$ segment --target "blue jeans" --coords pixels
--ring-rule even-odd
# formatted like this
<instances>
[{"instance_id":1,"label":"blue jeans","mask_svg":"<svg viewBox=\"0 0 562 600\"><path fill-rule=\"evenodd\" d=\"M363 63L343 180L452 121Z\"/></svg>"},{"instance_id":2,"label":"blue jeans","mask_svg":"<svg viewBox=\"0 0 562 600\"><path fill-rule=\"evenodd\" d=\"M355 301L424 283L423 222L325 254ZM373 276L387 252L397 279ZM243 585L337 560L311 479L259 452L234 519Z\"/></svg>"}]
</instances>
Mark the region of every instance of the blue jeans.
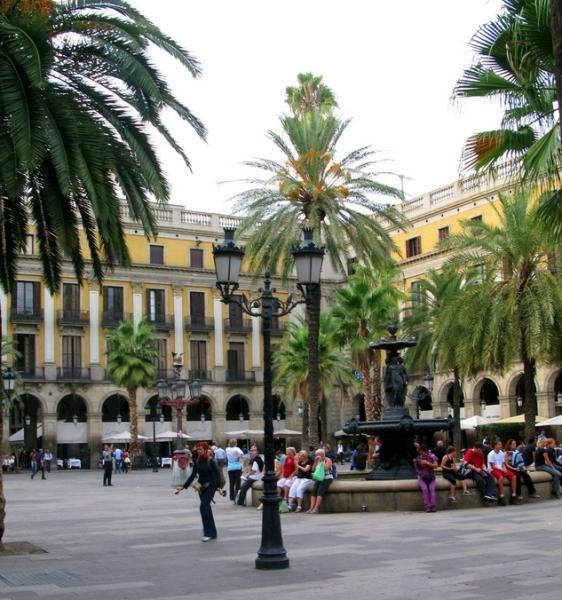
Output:
<instances>
[{"instance_id":1,"label":"blue jeans","mask_svg":"<svg viewBox=\"0 0 562 600\"><path fill-rule=\"evenodd\" d=\"M213 516L211 505L216 489L216 485L212 482L201 492L200 497L201 502L200 505L200 510L203 526L203 535L207 537L214 538L218 537Z\"/></svg>"},{"instance_id":2,"label":"blue jeans","mask_svg":"<svg viewBox=\"0 0 562 600\"><path fill-rule=\"evenodd\" d=\"M536 467L536 471L541 471L549 473L552 477L551 488L551 493L556 495L560 495L560 480L561 476L559 471L552 467L545 465Z\"/></svg>"}]
</instances>

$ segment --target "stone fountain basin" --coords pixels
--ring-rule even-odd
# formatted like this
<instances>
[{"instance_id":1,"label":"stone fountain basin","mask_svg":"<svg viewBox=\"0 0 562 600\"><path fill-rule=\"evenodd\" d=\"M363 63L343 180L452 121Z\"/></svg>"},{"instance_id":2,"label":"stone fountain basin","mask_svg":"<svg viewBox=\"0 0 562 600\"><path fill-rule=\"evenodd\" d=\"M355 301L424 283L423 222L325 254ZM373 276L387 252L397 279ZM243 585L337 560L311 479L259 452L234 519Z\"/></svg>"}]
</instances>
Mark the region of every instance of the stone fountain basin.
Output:
<instances>
[{"instance_id":1,"label":"stone fountain basin","mask_svg":"<svg viewBox=\"0 0 562 600\"><path fill-rule=\"evenodd\" d=\"M334 481L324 499L321 510L324 513L360 512L362 506L366 506L369 512L411 511L424 511L421 493L416 479L381 481L371 481L352 479L343 474ZM472 479L467 481L471 496L462 496L462 488L457 487L457 503L453 504L448 501L449 483L438 475L436 484L437 502L438 510L462 508L476 508L485 506ZM542 500L550 499L550 475L544 472L536 471L531 471L530 475ZM257 506L262 492L262 482L257 482L253 484L252 495L253 506ZM505 485L506 502L510 502L511 491L508 481ZM526 487L523 491L524 502L536 502L541 500L528 499ZM309 493L305 497L304 508L308 509Z\"/></svg>"}]
</instances>

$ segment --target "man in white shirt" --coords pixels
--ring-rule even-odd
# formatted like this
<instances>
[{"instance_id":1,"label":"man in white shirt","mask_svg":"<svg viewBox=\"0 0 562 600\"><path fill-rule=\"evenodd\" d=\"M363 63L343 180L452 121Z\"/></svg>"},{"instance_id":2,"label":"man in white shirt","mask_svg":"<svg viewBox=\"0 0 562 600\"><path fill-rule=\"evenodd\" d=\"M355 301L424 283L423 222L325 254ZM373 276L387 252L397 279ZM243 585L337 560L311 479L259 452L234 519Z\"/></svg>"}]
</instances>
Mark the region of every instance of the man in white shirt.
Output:
<instances>
[{"instance_id":1,"label":"man in white shirt","mask_svg":"<svg viewBox=\"0 0 562 600\"><path fill-rule=\"evenodd\" d=\"M506 467L506 457L505 453L502 449L502 442L498 440L495 443L494 448L488 454L487 461L489 473L495 478L498 486L499 496L499 502L503 504L505 503L504 494L504 478L506 477L510 479L512 494L512 498L517 498L517 490L515 473Z\"/></svg>"},{"instance_id":2,"label":"man in white shirt","mask_svg":"<svg viewBox=\"0 0 562 600\"><path fill-rule=\"evenodd\" d=\"M246 479L242 485L238 497L237 505L245 506L246 495L247 491L251 488L254 482L262 479L264 467L264 463L262 459L259 455L256 447L252 446L250 450L250 461L249 468L250 470L246 477Z\"/></svg>"}]
</instances>

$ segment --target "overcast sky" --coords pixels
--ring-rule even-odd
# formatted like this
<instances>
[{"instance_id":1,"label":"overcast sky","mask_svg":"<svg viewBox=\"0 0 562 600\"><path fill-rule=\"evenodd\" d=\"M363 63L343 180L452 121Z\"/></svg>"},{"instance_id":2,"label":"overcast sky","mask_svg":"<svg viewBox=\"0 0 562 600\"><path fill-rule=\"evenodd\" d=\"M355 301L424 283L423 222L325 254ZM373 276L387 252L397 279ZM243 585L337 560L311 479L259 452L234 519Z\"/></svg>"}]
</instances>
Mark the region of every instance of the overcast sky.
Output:
<instances>
[{"instance_id":1,"label":"overcast sky","mask_svg":"<svg viewBox=\"0 0 562 600\"><path fill-rule=\"evenodd\" d=\"M205 144L184 123L167 120L191 160L194 173L189 172L171 150L161 144L160 153L172 185L172 202L197 210L231 212L229 199L241 186L219 182L254 174L240 163L253 157L280 158L274 146L265 136L268 129L280 130L278 116L286 111L285 88L296 83L297 72L320 74L336 94L342 116L353 120L340 143L342 153L363 145L370 145L389 161L380 167L405 176L404 185L407 196L416 196L457 179L462 143L470 133L499 126L500 111L498 105L474 100L451 104L450 97L455 82L474 57L467 44L478 26L498 14L500 0L319 0L132 0L132 4L197 57L203 66L203 76L196 80L184 75L184 71L171 60L155 57L178 96L201 118L210 132ZM400 187L398 176L386 181Z\"/></svg>"}]
</instances>

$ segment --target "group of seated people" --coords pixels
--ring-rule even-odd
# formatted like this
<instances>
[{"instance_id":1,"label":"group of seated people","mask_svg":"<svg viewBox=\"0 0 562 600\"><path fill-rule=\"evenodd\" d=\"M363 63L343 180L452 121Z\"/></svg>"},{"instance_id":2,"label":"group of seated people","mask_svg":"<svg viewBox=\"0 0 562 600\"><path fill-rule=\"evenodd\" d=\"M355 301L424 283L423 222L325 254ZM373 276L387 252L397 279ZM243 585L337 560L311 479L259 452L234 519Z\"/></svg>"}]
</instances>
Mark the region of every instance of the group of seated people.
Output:
<instances>
[{"instance_id":1,"label":"group of seated people","mask_svg":"<svg viewBox=\"0 0 562 600\"><path fill-rule=\"evenodd\" d=\"M505 482L509 481L513 503L522 500L522 486L526 486L530 498L540 498L527 469L534 463L535 470L547 472L552 476L551 493L553 497L560 498L560 480L562 468L556 457L556 441L552 438L544 438L537 441L520 442L510 439L503 445L501 440L496 439L494 444L475 442L473 447L464 453L462 463L455 462L456 448L450 446L445 449L441 441L432 452L425 444L420 444L414 462L426 512L436 512L435 470L441 467L443 478L449 482L449 502L456 502L456 486L460 482L464 495L471 495L466 480L472 479L487 504L505 504Z\"/></svg>"},{"instance_id":2,"label":"group of seated people","mask_svg":"<svg viewBox=\"0 0 562 600\"><path fill-rule=\"evenodd\" d=\"M307 490L311 489L310 506L306 513L311 514L318 513L324 497L336 475L335 456L329 456L330 450L323 448L315 450L311 447L308 451L302 449L298 454L294 447L287 447L285 454L278 454L276 461L276 473L278 477L277 485L279 494L287 504L287 511L302 512L304 496Z\"/></svg>"}]
</instances>

